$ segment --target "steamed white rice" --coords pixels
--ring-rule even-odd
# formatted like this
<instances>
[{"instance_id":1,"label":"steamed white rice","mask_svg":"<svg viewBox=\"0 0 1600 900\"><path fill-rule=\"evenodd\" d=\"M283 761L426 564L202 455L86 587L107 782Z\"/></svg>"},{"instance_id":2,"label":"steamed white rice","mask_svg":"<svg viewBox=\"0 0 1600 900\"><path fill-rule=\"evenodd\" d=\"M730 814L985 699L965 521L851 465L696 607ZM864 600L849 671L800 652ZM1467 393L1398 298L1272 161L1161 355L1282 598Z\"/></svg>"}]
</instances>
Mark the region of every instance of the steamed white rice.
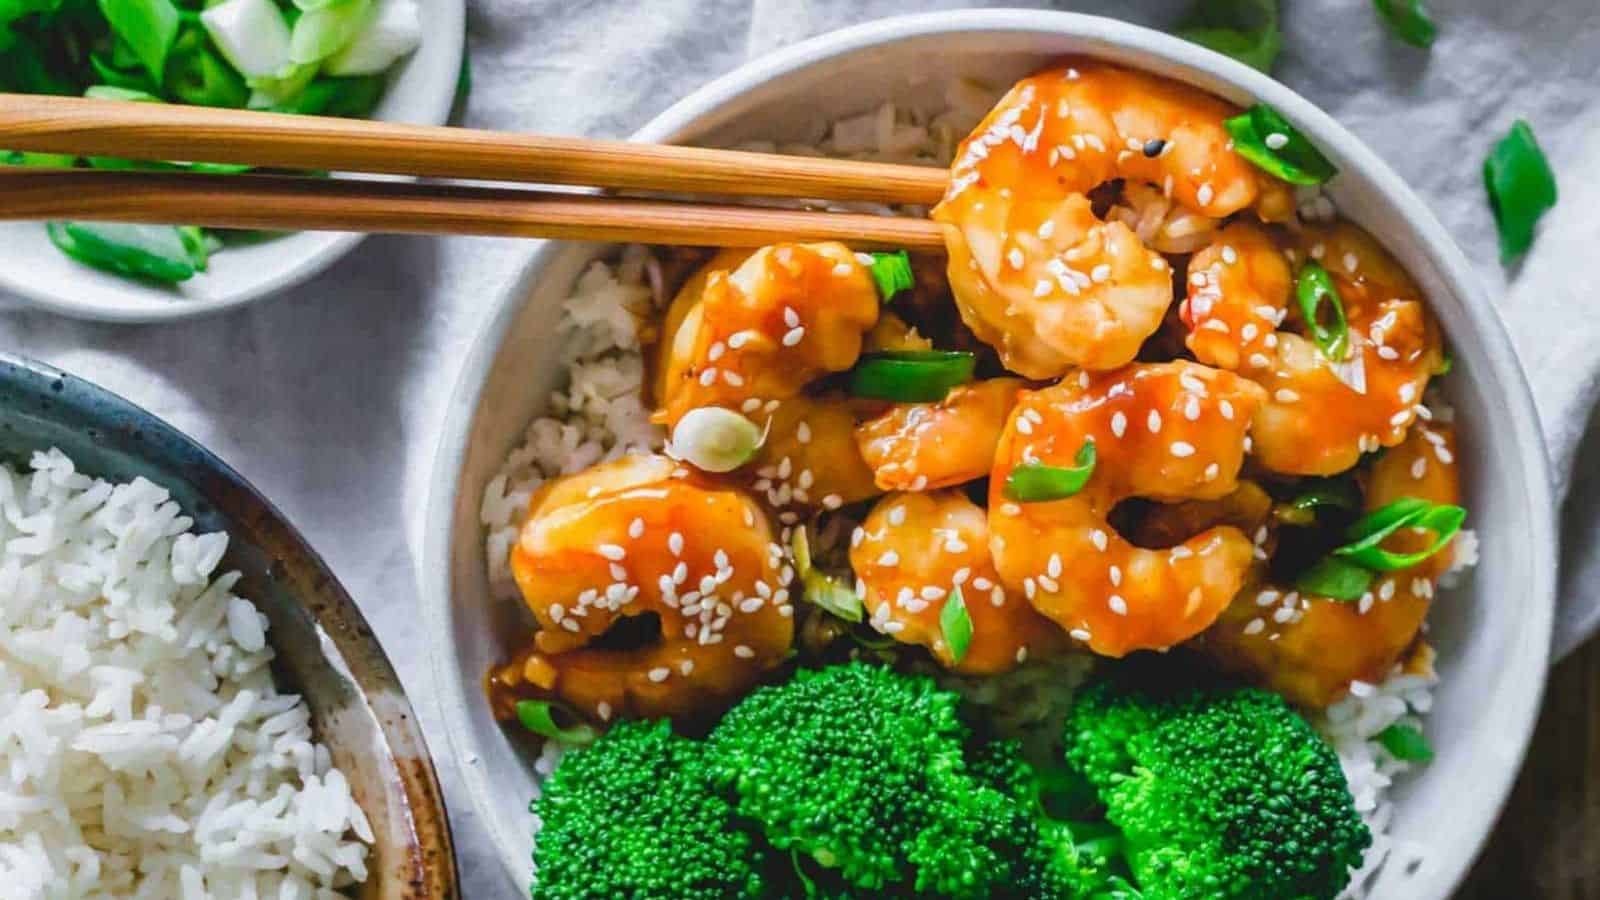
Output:
<instances>
[{"instance_id":1,"label":"steamed white rice","mask_svg":"<svg viewBox=\"0 0 1600 900\"><path fill-rule=\"evenodd\" d=\"M326 748L313 740L309 710L298 695L278 693L271 676L266 619L232 591L239 574L213 575L229 542L225 533L197 534L166 490L142 478L119 485L85 476L58 450L35 454L26 473L0 465L0 895L10 900L86 898L316 898L332 900L341 888L366 880L371 828Z\"/></svg>"},{"instance_id":2,"label":"steamed white rice","mask_svg":"<svg viewBox=\"0 0 1600 900\"><path fill-rule=\"evenodd\" d=\"M660 451L665 435L650 423L640 400L644 368L637 324L640 317L667 301L643 247L629 247L617 263L592 263L563 306L561 331L570 385L550 398L550 415L535 420L500 472L487 486L480 509L492 586L508 602L519 597L508 568L509 553L529 497L545 480L629 453ZM1421 727L1432 703L1432 678L1396 673L1380 685L1357 684L1351 695L1312 720L1337 751L1359 811L1373 833L1373 844L1341 898L1363 898L1374 875L1391 857L1408 866L1421 860L1420 847L1397 847L1388 832L1395 808L1387 796L1392 785L1415 765L1393 758L1376 739L1391 723L1406 722ZM746 144L747 149L947 165L957 144L994 104L998 93L974 84L958 83L945 92L946 108L931 115L886 103L871 112L837 121L813 144ZM1023 723L1059 714L1088 669L1073 662L1069 678L1047 664L1028 666L1007 683L1025 684L1013 716ZM1454 564L1441 581L1443 587L1455 586L1477 561L1477 537L1464 529L1453 544ZM1310 221L1327 221L1337 215L1331 199L1315 188L1301 190L1297 197L1301 216ZM562 750L549 741L535 768L542 777L555 769ZM956 684L979 703L994 700L981 684ZM1449 407L1430 397L1435 416L1445 422L1451 418ZM1049 681L1055 688L1051 697L1036 697L1038 687Z\"/></svg>"}]
</instances>

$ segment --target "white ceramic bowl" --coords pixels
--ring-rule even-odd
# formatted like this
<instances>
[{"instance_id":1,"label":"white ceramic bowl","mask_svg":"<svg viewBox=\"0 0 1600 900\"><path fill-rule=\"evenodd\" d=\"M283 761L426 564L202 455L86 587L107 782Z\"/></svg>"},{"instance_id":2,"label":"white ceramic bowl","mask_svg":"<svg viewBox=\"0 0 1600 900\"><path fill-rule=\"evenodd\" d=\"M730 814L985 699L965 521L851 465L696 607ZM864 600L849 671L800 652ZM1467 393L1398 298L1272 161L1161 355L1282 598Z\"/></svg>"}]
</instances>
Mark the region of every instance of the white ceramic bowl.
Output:
<instances>
[{"instance_id":1,"label":"white ceramic bowl","mask_svg":"<svg viewBox=\"0 0 1600 900\"><path fill-rule=\"evenodd\" d=\"M301 232L249 245L231 247L213 257L208 271L176 286L151 285L116 276L73 261L56 249L37 222L0 222L0 289L18 294L31 305L76 318L132 323L180 320L231 309L312 278L354 248L365 236L357 233ZM417 51L398 65L372 118L414 124L444 124L449 117L461 68L464 42L465 0L419 0L424 37Z\"/></svg>"},{"instance_id":2,"label":"white ceramic bowl","mask_svg":"<svg viewBox=\"0 0 1600 900\"><path fill-rule=\"evenodd\" d=\"M1278 108L1334 160L1343 172L1329 187L1341 210L1375 234L1423 284L1458 360L1446 390L1458 410L1467 500L1482 541L1482 562L1469 584L1443 597L1433 612L1430 640L1438 647L1441 679L1428 728L1438 757L1400 790L1394 837L1426 848L1426 862L1411 874L1390 866L1380 877L1376 896L1414 900L1446 897L1464 874L1488 831L1519 766L1539 705L1546 667L1556 570L1553 503L1530 394L1505 332L1468 264L1446 232L1397 175L1346 130L1282 85L1233 61L1166 35L1102 18L1050 12L978 11L897 18L837 32L756 61L692 94L635 135L638 140L728 144L744 140L801 138L817 123L870 109L887 99L910 100L927 95L952 76L971 76L1000 85L1068 52L1101 57L1189 82L1243 104L1258 98ZM468 796L490 831L509 876L520 886L528 878L531 843L527 805L534 783L532 761L492 718L481 694L482 675L523 637L520 612L490 598L478 511L482 490L562 375L554 363L556 310L584 265L605 247L549 243L531 252L520 278L502 299L467 360L438 454L424 542L421 588L445 721Z\"/></svg>"}]
</instances>

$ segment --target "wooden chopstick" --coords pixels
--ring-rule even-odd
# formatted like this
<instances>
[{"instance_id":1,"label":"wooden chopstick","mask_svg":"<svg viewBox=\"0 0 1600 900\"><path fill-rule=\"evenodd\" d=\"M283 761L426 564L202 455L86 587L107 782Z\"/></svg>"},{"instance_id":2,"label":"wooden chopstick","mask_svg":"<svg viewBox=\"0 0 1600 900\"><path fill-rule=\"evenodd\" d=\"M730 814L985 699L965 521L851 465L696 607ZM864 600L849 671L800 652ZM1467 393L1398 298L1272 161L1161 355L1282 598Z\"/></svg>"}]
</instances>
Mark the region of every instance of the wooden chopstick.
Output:
<instances>
[{"instance_id":1,"label":"wooden chopstick","mask_svg":"<svg viewBox=\"0 0 1600 900\"><path fill-rule=\"evenodd\" d=\"M941 198L949 177L943 169L821 158L401 124L372 121L91 99L0 94L0 149L151 160L181 160L240 164L266 168L410 175L428 177L588 186L633 191L933 204Z\"/></svg>"},{"instance_id":2,"label":"wooden chopstick","mask_svg":"<svg viewBox=\"0 0 1600 900\"><path fill-rule=\"evenodd\" d=\"M278 230L311 230L474 235L751 248L781 241L837 240L861 249L943 250L940 227L926 219L637 199L504 188L336 178L86 170L52 170L0 167L0 220L67 219Z\"/></svg>"}]
</instances>

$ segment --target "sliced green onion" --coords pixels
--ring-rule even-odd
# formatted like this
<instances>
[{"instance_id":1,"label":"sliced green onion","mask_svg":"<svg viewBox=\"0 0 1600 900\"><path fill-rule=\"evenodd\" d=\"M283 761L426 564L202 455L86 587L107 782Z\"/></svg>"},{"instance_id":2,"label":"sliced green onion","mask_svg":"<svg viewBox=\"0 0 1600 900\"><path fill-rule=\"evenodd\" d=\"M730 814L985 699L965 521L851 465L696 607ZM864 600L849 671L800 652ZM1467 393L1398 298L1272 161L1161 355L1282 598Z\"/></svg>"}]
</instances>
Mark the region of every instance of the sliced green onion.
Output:
<instances>
[{"instance_id":1,"label":"sliced green onion","mask_svg":"<svg viewBox=\"0 0 1600 900\"><path fill-rule=\"evenodd\" d=\"M0 164L14 166L57 168L72 168L75 164L78 157L63 154L40 153L17 151L0 151Z\"/></svg>"},{"instance_id":2,"label":"sliced green onion","mask_svg":"<svg viewBox=\"0 0 1600 900\"><path fill-rule=\"evenodd\" d=\"M1528 123L1518 119L1506 136L1495 145L1484 164L1484 180L1500 236L1502 262L1507 263L1528 250L1534 240L1535 226L1540 217L1557 203L1558 194L1555 176Z\"/></svg>"},{"instance_id":3,"label":"sliced green onion","mask_svg":"<svg viewBox=\"0 0 1600 900\"><path fill-rule=\"evenodd\" d=\"M1373 0L1376 10L1394 34L1407 44L1424 49L1431 47L1437 37L1437 28L1420 0Z\"/></svg>"},{"instance_id":4,"label":"sliced green onion","mask_svg":"<svg viewBox=\"0 0 1600 900\"><path fill-rule=\"evenodd\" d=\"M1431 374L1438 376L1448 375L1452 371L1454 363L1454 355L1447 350L1442 353L1440 362Z\"/></svg>"},{"instance_id":5,"label":"sliced green onion","mask_svg":"<svg viewBox=\"0 0 1600 900\"><path fill-rule=\"evenodd\" d=\"M976 363L974 354L964 351L920 351L886 351L863 355L851 374L850 391L855 396L910 403L937 402L943 400L950 390L972 379Z\"/></svg>"},{"instance_id":6,"label":"sliced green onion","mask_svg":"<svg viewBox=\"0 0 1600 900\"><path fill-rule=\"evenodd\" d=\"M1314 261L1308 261L1298 273L1296 285L1296 295L1301 312L1311 336L1326 358L1340 363L1346 358L1348 349L1348 326L1343 301L1326 268ZM1324 325L1322 313L1325 307L1329 312L1330 323Z\"/></svg>"},{"instance_id":7,"label":"sliced green onion","mask_svg":"<svg viewBox=\"0 0 1600 900\"><path fill-rule=\"evenodd\" d=\"M594 742L599 737L595 729L586 724L581 724L568 728L563 728L556 723L553 714L553 706L549 701L523 700L517 703L515 708L518 719L527 730L568 746L583 746Z\"/></svg>"},{"instance_id":8,"label":"sliced green onion","mask_svg":"<svg viewBox=\"0 0 1600 900\"><path fill-rule=\"evenodd\" d=\"M190 30L185 36L194 35L196 44L174 52L168 68L168 90L179 101L192 105L225 108L240 108L248 102L250 91L243 78L216 53L202 45L204 39L198 30Z\"/></svg>"},{"instance_id":9,"label":"sliced green onion","mask_svg":"<svg viewBox=\"0 0 1600 900\"><path fill-rule=\"evenodd\" d=\"M350 45L359 35L367 23L373 0L332 0L300 14L291 31L290 58L292 63L301 65L321 62Z\"/></svg>"},{"instance_id":10,"label":"sliced green onion","mask_svg":"<svg viewBox=\"0 0 1600 900\"><path fill-rule=\"evenodd\" d=\"M910 290L914 285L914 277L908 253L902 250L892 253L873 253L870 272L877 285L882 300L887 302L902 290Z\"/></svg>"},{"instance_id":11,"label":"sliced green onion","mask_svg":"<svg viewBox=\"0 0 1600 900\"><path fill-rule=\"evenodd\" d=\"M169 0L99 0L99 8L109 23L113 33L125 42L132 54L158 85L163 82L168 55L178 36L180 21L179 9Z\"/></svg>"},{"instance_id":12,"label":"sliced green onion","mask_svg":"<svg viewBox=\"0 0 1600 900\"><path fill-rule=\"evenodd\" d=\"M322 70L325 75L344 77L382 75L402 58L414 52L421 42L423 32L419 7L414 0L378 0L367 22L352 42L326 62Z\"/></svg>"},{"instance_id":13,"label":"sliced green onion","mask_svg":"<svg viewBox=\"0 0 1600 900\"><path fill-rule=\"evenodd\" d=\"M1373 571L1383 572L1404 569L1419 564L1449 544L1463 525L1467 513L1463 507L1447 504L1435 504L1416 498L1403 498L1375 511L1352 525L1349 534L1353 542L1334 549L1332 553ZM1419 528L1434 531L1434 542L1423 550L1411 553L1396 553L1384 550L1381 545L1390 536L1403 527Z\"/></svg>"},{"instance_id":14,"label":"sliced green onion","mask_svg":"<svg viewBox=\"0 0 1600 900\"><path fill-rule=\"evenodd\" d=\"M732 410L711 406L694 408L680 418L673 428L666 450L669 456L686 461L705 472L725 473L743 466L755 457L766 437L765 432L743 416Z\"/></svg>"},{"instance_id":15,"label":"sliced green onion","mask_svg":"<svg viewBox=\"0 0 1600 900\"><path fill-rule=\"evenodd\" d=\"M84 97L96 99L116 100L133 102L162 103L161 98L151 93L142 90L111 85L97 85L87 88L84 92Z\"/></svg>"},{"instance_id":16,"label":"sliced green onion","mask_svg":"<svg viewBox=\"0 0 1600 900\"><path fill-rule=\"evenodd\" d=\"M165 282L181 282L193 277L196 271L193 259L178 230L173 227L111 223L53 222L47 224L47 232L52 242L66 255L82 263L115 273Z\"/></svg>"},{"instance_id":17,"label":"sliced green onion","mask_svg":"<svg viewBox=\"0 0 1600 900\"><path fill-rule=\"evenodd\" d=\"M227 0L209 6L200 16L200 21L219 52L246 78L271 76L289 64L291 32L282 12L272 0Z\"/></svg>"},{"instance_id":18,"label":"sliced green onion","mask_svg":"<svg viewBox=\"0 0 1600 900\"><path fill-rule=\"evenodd\" d=\"M793 558L796 572L802 577L812 570L812 561L806 527L802 525L794 529L791 539L791 554Z\"/></svg>"},{"instance_id":19,"label":"sliced green onion","mask_svg":"<svg viewBox=\"0 0 1600 900\"><path fill-rule=\"evenodd\" d=\"M1282 36L1279 26L1278 0L1202 0L1175 31L1176 35L1242 62L1263 72L1269 72L1282 47Z\"/></svg>"},{"instance_id":20,"label":"sliced green onion","mask_svg":"<svg viewBox=\"0 0 1600 900\"><path fill-rule=\"evenodd\" d=\"M808 602L845 621L859 623L864 619L864 607L861 599L852 588L837 578L812 567L802 578L803 597Z\"/></svg>"},{"instance_id":21,"label":"sliced green onion","mask_svg":"<svg viewBox=\"0 0 1600 900\"><path fill-rule=\"evenodd\" d=\"M304 88L302 92L288 103L273 108L273 111L302 114L357 118L369 116L381 98L386 85L384 76L360 76L349 78L317 78Z\"/></svg>"},{"instance_id":22,"label":"sliced green onion","mask_svg":"<svg viewBox=\"0 0 1600 900\"><path fill-rule=\"evenodd\" d=\"M1367 590L1374 577L1372 572L1353 563L1335 556L1330 556L1323 559L1299 575L1295 581L1295 588L1305 594L1315 595L1341 601L1352 601L1361 597Z\"/></svg>"},{"instance_id":23,"label":"sliced green onion","mask_svg":"<svg viewBox=\"0 0 1600 900\"><path fill-rule=\"evenodd\" d=\"M1004 494L1008 499L1019 502L1042 502L1063 499L1079 492L1089 480L1095 468L1097 455L1093 439L1085 441L1075 456L1073 467L1061 467L1045 464L1036 460L1028 460L1016 466L1008 476L1004 488Z\"/></svg>"},{"instance_id":24,"label":"sliced green onion","mask_svg":"<svg viewBox=\"0 0 1600 900\"><path fill-rule=\"evenodd\" d=\"M1337 169L1314 145L1275 110L1266 104L1257 104L1239 115L1226 120L1224 124L1232 137L1234 150L1250 162L1272 175L1293 184L1304 185L1320 185L1337 174Z\"/></svg>"},{"instance_id":25,"label":"sliced green onion","mask_svg":"<svg viewBox=\"0 0 1600 900\"><path fill-rule=\"evenodd\" d=\"M954 586L948 595L940 615L940 626L946 643L950 649L953 662L958 664L963 660L969 649L973 635L973 624L965 604L962 592L959 586Z\"/></svg>"},{"instance_id":26,"label":"sliced green onion","mask_svg":"<svg viewBox=\"0 0 1600 900\"><path fill-rule=\"evenodd\" d=\"M176 226L176 229L194 267L199 272L205 272L208 267L211 248L211 241L205 233L203 229L197 226Z\"/></svg>"},{"instance_id":27,"label":"sliced green onion","mask_svg":"<svg viewBox=\"0 0 1600 900\"><path fill-rule=\"evenodd\" d=\"M1414 726L1402 723L1393 723L1378 734L1378 740L1387 751L1398 760L1426 763L1432 760L1434 753L1423 732Z\"/></svg>"}]
</instances>

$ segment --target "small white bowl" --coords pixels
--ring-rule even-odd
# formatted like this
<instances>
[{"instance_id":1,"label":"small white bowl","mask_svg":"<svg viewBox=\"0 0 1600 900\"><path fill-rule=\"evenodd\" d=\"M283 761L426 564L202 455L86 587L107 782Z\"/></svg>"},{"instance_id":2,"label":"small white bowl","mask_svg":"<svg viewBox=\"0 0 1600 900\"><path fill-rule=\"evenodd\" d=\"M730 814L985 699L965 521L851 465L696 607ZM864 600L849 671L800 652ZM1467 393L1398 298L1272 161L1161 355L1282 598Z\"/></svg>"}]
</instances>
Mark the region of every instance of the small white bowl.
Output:
<instances>
[{"instance_id":1,"label":"small white bowl","mask_svg":"<svg viewBox=\"0 0 1600 900\"><path fill-rule=\"evenodd\" d=\"M1467 503L1482 542L1481 564L1467 584L1442 596L1433 613L1429 640L1438 648L1441 678L1428 728L1437 758L1398 789L1392 835L1401 846L1426 849L1422 866L1387 865L1372 896L1416 900L1446 897L1463 876L1494 820L1521 762L1544 684L1554 596L1555 508L1529 390L1509 341L1470 265L1435 218L1394 172L1334 120L1276 81L1221 56L1167 35L1103 18L1053 12L972 11L896 18L835 32L752 63L692 94L634 135L639 140L719 144L812 136L817 123L928 94L956 75L1001 85L1065 54L1089 54L1186 81L1242 104L1259 99L1279 109L1333 159L1343 173L1328 188L1338 206L1394 252L1425 289L1458 361L1445 389L1458 412ZM518 613L490 596L478 510L483 490L560 378L555 332L556 312L583 266L606 247L548 243L531 252L520 278L495 309L471 353L448 415L434 473L420 572L421 590L446 732L461 766L464 786L514 883L527 883L531 845L528 801L536 782L531 760L491 716L480 688L486 668L508 656L521 638Z\"/></svg>"},{"instance_id":2,"label":"small white bowl","mask_svg":"<svg viewBox=\"0 0 1600 900\"><path fill-rule=\"evenodd\" d=\"M175 286L154 285L124 278L70 260L50 242L41 222L0 222L0 288L20 295L27 304L75 318L132 323L182 320L231 309L302 282L318 274L355 247L365 236L357 233L303 232L227 249L211 257L209 271ZM465 0L418 0L424 36L418 50L398 65L372 119L434 126L447 122L454 99L464 51Z\"/></svg>"}]
</instances>

